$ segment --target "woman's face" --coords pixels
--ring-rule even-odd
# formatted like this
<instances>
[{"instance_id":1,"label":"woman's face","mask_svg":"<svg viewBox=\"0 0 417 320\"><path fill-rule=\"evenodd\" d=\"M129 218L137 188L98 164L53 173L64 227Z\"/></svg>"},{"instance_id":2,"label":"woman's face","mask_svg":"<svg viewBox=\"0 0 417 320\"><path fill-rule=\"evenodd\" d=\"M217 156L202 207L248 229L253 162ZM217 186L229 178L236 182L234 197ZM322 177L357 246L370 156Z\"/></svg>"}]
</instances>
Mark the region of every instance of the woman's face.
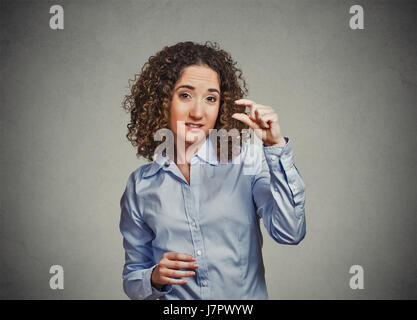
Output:
<instances>
[{"instance_id":1,"label":"woman's face","mask_svg":"<svg viewBox=\"0 0 417 320\"><path fill-rule=\"evenodd\" d=\"M186 148L190 145L207 137L210 129L213 129L218 115L220 103L220 87L217 72L206 66L201 66L193 65L183 69L182 75L175 84L171 103L169 127L174 133L175 143L177 143L177 139L184 142Z\"/></svg>"}]
</instances>

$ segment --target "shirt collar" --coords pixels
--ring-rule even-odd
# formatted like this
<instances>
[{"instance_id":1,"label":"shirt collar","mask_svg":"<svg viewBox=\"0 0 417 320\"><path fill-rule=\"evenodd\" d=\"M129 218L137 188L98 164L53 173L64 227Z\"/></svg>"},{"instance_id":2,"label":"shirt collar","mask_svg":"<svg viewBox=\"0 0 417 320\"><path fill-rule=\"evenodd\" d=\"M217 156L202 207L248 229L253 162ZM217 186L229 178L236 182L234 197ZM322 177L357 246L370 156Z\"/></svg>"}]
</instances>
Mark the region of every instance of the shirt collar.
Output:
<instances>
[{"instance_id":1,"label":"shirt collar","mask_svg":"<svg viewBox=\"0 0 417 320\"><path fill-rule=\"evenodd\" d=\"M214 147L212 142L210 138L206 138L205 142L203 144L199 149L196 156L205 162L210 164L216 166L218 165L218 161ZM143 174L143 177L149 177L157 173L161 169L166 170L170 166L166 165L174 162L166 155L158 154L155 159Z\"/></svg>"},{"instance_id":2,"label":"shirt collar","mask_svg":"<svg viewBox=\"0 0 417 320\"><path fill-rule=\"evenodd\" d=\"M217 166L219 162L218 161L212 140L210 138L206 138L205 142L199 149L197 153L197 157L198 157L202 160L212 165Z\"/></svg>"}]
</instances>

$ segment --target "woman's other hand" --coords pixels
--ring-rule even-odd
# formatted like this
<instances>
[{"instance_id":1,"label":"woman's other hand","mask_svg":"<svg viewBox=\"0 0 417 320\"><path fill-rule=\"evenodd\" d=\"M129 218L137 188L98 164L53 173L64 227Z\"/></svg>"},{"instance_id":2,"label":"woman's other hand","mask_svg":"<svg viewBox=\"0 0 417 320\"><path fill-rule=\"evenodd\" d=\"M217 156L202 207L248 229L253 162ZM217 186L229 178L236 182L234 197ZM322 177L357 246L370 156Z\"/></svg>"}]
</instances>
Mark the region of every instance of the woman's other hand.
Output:
<instances>
[{"instance_id":1,"label":"woman's other hand","mask_svg":"<svg viewBox=\"0 0 417 320\"><path fill-rule=\"evenodd\" d=\"M191 277L195 275L195 271L183 271L178 269L197 269L199 265L195 262L195 258L191 255L182 253L172 252L165 252L157 266L153 269L151 278L151 282L154 287L158 289L162 288L163 285L170 284L186 284L188 280L184 279L175 279L174 277L178 278Z\"/></svg>"}]
</instances>

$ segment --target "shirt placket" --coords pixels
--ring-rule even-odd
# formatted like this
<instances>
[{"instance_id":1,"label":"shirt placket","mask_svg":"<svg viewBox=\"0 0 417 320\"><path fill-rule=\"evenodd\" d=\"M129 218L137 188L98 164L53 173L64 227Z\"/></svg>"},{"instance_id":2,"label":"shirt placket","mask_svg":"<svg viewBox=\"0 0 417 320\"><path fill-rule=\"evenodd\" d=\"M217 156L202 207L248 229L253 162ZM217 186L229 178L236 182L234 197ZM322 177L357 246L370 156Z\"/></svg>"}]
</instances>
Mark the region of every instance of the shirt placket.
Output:
<instances>
[{"instance_id":1,"label":"shirt placket","mask_svg":"<svg viewBox=\"0 0 417 320\"><path fill-rule=\"evenodd\" d=\"M199 266L196 272L197 285L199 285L202 299L206 300L210 298L210 287L208 275L208 263L202 234L199 221L199 201L200 179L200 164L198 159L195 155L191 160L190 169L190 185L186 184L182 184L186 214L190 230L193 243L194 255Z\"/></svg>"}]
</instances>

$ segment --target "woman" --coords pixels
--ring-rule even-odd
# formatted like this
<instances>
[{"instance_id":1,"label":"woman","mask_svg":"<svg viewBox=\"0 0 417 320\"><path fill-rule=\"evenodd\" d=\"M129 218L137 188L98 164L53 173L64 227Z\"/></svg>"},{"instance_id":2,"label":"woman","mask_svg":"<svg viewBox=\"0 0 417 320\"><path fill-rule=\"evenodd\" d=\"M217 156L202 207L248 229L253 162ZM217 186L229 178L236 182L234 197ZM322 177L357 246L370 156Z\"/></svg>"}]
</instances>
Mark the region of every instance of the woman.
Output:
<instances>
[{"instance_id":1,"label":"woman","mask_svg":"<svg viewBox=\"0 0 417 320\"><path fill-rule=\"evenodd\" d=\"M229 54L210 42L201 45L191 42L182 42L164 49L148 59L122 105L131 115L127 137L137 149L137 155L154 161L140 167L129 176L121 202L120 230L122 234L126 260L123 271L123 287L126 294L133 299L268 299L262 256L262 236L259 224L260 217L270 236L277 242L283 244L297 244L305 237L305 218L304 213L305 185L294 163L291 143L281 132L278 116L272 107L261 105L242 97L248 93L242 74ZM248 143L247 128L253 129L263 143L259 146ZM222 129L229 132L237 129L238 135L223 136L210 134ZM174 144L174 152L168 152L169 145L161 153L156 150L167 141ZM166 129L173 133L162 142L158 135L158 131ZM243 111L249 107L249 114Z\"/></svg>"}]
</instances>

